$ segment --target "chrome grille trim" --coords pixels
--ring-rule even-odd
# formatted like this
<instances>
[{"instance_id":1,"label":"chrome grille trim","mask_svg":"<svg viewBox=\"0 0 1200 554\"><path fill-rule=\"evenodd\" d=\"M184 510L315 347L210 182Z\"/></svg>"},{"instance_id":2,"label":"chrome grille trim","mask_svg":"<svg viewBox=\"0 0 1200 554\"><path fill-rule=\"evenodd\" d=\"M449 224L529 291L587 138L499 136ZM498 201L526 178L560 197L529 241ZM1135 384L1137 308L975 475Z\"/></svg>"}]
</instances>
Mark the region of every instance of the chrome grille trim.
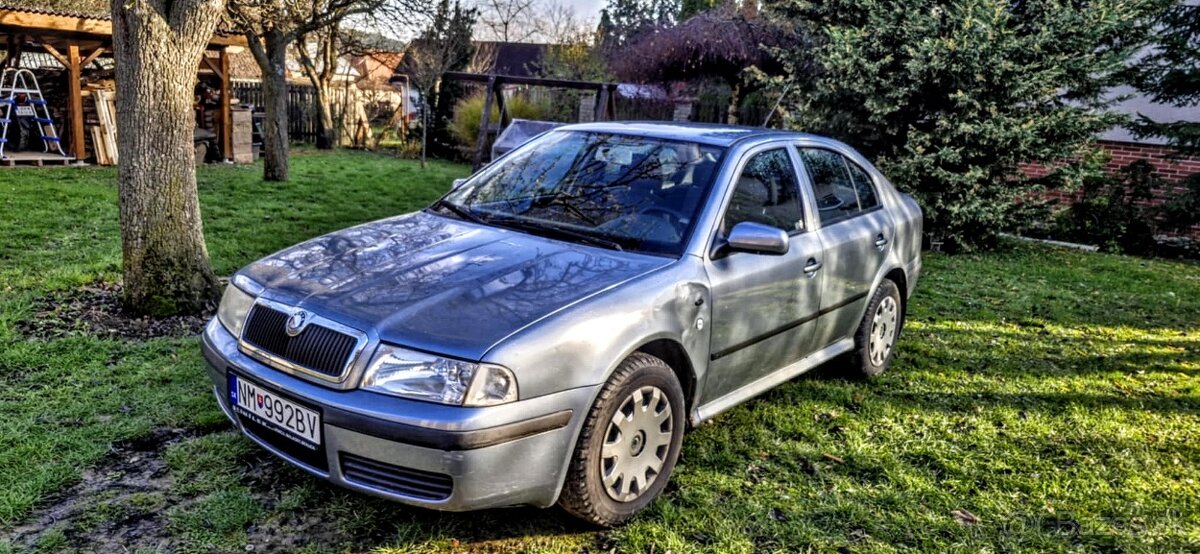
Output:
<instances>
[{"instance_id":1,"label":"chrome grille trim","mask_svg":"<svg viewBox=\"0 0 1200 554\"><path fill-rule=\"evenodd\" d=\"M340 384L346 381L355 362L367 346L368 337L365 332L328 319L314 313L303 333L294 338L304 343L302 348L309 349L328 350L329 344L337 338L326 334L322 336L308 332L311 327L316 326L353 339L354 343L345 358L339 361L331 351L322 352L317 361L323 365L332 366L336 365L338 371L329 373L297 363L276 352L272 352L269 347L255 344L247 338L255 314L261 307L284 314L282 319L274 317L271 323L280 325L280 333L288 317L300 309L299 308L259 297L251 309L238 339L239 349L249 356L265 364L285 372L302 377L327 383Z\"/></svg>"}]
</instances>

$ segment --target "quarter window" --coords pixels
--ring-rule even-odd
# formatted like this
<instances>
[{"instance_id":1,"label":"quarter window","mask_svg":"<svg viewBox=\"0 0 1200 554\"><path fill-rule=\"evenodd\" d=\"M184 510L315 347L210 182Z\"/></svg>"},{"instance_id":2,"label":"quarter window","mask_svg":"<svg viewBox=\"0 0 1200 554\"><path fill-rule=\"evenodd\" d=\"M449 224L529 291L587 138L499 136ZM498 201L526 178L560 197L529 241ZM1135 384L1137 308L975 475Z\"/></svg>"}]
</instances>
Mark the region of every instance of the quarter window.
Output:
<instances>
[{"instance_id":1,"label":"quarter window","mask_svg":"<svg viewBox=\"0 0 1200 554\"><path fill-rule=\"evenodd\" d=\"M850 160L843 157L851 176L858 198L860 211L867 211L879 205L878 197L877 197L873 183L868 173L862 167Z\"/></svg>"},{"instance_id":2,"label":"quarter window","mask_svg":"<svg viewBox=\"0 0 1200 554\"><path fill-rule=\"evenodd\" d=\"M878 206L879 201L870 177L864 169L838 153L828 150L812 148L801 148L800 153L813 187L821 223L831 223L854 216Z\"/></svg>"},{"instance_id":3,"label":"quarter window","mask_svg":"<svg viewBox=\"0 0 1200 554\"><path fill-rule=\"evenodd\" d=\"M755 222L792 232L803 228L803 213L798 194L799 189L794 166L787 151L781 148L755 154L747 163L737 181L731 201L725 215L724 228L727 232L740 222Z\"/></svg>"}]
</instances>

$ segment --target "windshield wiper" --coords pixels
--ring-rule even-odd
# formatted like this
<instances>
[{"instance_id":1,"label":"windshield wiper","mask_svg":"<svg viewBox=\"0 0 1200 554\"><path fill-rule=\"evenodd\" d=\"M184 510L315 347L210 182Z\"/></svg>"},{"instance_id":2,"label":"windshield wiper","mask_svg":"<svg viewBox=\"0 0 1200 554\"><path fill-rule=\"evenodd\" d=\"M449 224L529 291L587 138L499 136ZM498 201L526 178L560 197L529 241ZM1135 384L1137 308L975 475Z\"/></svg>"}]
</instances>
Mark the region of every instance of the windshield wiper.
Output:
<instances>
[{"instance_id":1,"label":"windshield wiper","mask_svg":"<svg viewBox=\"0 0 1200 554\"><path fill-rule=\"evenodd\" d=\"M491 221L495 224L529 231L542 232L562 238L568 238L592 245L605 247L619 251L624 251L623 247L616 241L597 236L575 231L554 225L550 225L531 220L526 220L514 218L504 218Z\"/></svg>"},{"instance_id":2,"label":"windshield wiper","mask_svg":"<svg viewBox=\"0 0 1200 554\"><path fill-rule=\"evenodd\" d=\"M435 209L442 208L458 216L463 219L473 222L483 224L487 223L484 219L480 217L467 208L442 199L436 202L432 207Z\"/></svg>"}]
</instances>

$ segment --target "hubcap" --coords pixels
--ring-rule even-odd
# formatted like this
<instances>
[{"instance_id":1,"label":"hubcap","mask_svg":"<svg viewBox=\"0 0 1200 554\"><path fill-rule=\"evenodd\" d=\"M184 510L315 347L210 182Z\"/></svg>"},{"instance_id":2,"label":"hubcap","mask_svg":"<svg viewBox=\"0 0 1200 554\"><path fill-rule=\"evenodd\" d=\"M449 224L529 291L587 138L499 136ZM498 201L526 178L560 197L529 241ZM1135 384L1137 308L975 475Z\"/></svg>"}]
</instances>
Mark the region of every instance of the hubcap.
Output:
<instances>
[{"instance_id":1,"label":"hubcap","mask_svg":"<svg viewBox=\"0 0 1200 554\"><path fill-rule=\"evenodd\" d=\"M887 296L880 303L873 317L868 353L873 364L877 366L882 365L889 355L896 337L898 318L898 306L893 297Z\"/></svg>"},{"instance_id":2,"label":"hubcap","mask_svg":"<svg viewBox=\"0 0 1200 554\"><path fill-rule=\"evenodd\" d=\"M601 476L606 493L613 499L620 502L630 502L642 495L650 486L661 472L669 453L673 430L673 416L669 400L663 391L653 386L646 386L633 391L621 404L608 425L601 450L600 463Z\"/></svg>"}]
</instances>

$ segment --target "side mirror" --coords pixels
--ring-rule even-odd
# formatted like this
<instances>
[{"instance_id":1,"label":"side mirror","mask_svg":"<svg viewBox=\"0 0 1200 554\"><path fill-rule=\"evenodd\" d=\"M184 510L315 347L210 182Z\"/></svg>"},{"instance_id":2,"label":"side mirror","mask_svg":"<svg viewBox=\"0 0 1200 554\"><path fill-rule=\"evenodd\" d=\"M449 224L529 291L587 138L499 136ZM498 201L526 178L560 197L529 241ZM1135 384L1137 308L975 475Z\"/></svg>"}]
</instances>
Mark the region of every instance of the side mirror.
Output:
<instances>
[{"instance_id":1,"label":"side mirror","mask_svg":"<svg viewBox=\"0 0 1200 554\"><path fill-rule=\"evenodd\" d=\"M789 248L789 238L787 232L777 228L753 222L742 222L733 227L726 240L728 250L760 254L779 255L787 254Z\"/></svg>"},{"instance_id":2,"label":"side mirror","mask_svg":"<svg viewBox=\"0 0 1200 554\"><path fill-rule=\"evenodd\" d=\"M451 190L455 190L459 188L468 181L464 178L459 179L455 179L452 183Z\"/></svg>"}]
</instances>

